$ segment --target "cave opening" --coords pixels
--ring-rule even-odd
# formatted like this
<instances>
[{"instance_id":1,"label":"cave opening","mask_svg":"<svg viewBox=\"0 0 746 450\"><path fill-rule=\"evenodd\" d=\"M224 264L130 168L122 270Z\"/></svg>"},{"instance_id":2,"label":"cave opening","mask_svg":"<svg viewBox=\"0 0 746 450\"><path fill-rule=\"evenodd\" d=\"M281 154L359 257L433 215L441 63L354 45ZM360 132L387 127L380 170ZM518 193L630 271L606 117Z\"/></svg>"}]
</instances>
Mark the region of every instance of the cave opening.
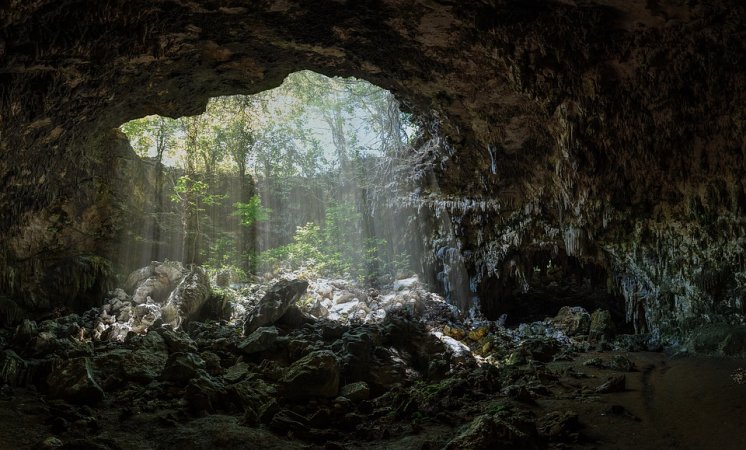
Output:
<instances>
[{"instance_id":1,"label":"cave opening","mask_svg":"<svg viewBox=\"0 0 746 450\"><path fill-rule=\"evenodd\" d=\"M129 243L123 246L125 266L130 268L165 257L187 263L204 265L214 271L231 270L245 274L272 271L284 266L356 278L376 284L377 278L395 276L397 268L408 270L409 257L402 236L396 234L405 224L390 223L397 217L384 217L403 190L396 184L403 160L411 153L415 140L422 137L410 115L402 113L392 93L355 78L331 78L309 71L291 73L279 87L254 95L211 98L203 115L175 119L153 116L128 122L120 126L149 170L140 189L145 197L142 220L130 229L134 241L143 243L139 251ZM314 255L299 255L301 246ZM362 262L363 254L373 261Z\"/></svg>"},{"instance_id":2,"label":"cave opening","mask_svg":"<svg viewBox=\"0 0 746 450\"><path fill-rule=\"evenodd\" d=\"M403 113L392 93L367 82L353 78L327 77L308 70L289 74L279 87L253 95L210 98L203 114L175 119L156 115L133 120L120 126L136 153L142 171L130 209L136 211L116 259L120 281L135 268L163 263L201 266L215 287L229 293L228 297L245 303L260 283L299 278L311 281L308 295L302 302L315 317L339 320L381 321L392 306L416 307L409 297L395 294L397 289L409 288L426 278L421 231L428 231L409 202L413 192L424 187L409 177L414 172L422 180L429 167L411 165L423 148L437 146L410 114ZM134 303L163 303L173 283L162 286L146 285L153 292L136 294ZM335 283L355 288L356 296L343 290L332 298L329 292ZM457 304L460 300L437 290L450 283L441 271L440 283L432 288ZM372 298L363 291L372 289L385 291ZM225 305L235 312L244 313L243 305ZM124 337L127 327L120 327L114 333ZM129 284L129 295L138 288ZM135 328L148 331L140 322ZM149 324L158 318L151 315Z\"/></svg>"}]
</instances>

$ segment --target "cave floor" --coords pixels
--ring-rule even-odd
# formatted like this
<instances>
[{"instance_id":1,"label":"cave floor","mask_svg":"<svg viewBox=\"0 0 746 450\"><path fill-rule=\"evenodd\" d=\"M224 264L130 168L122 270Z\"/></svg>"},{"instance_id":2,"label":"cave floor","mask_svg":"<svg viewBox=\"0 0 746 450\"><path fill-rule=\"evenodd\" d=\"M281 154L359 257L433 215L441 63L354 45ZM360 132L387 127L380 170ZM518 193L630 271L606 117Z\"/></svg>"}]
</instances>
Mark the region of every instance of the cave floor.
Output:
<instances>
[{"instance_id":1,"label":"cave floor","mask_svg":"<svg viewBox=\"0 0 746 450\"><path fill-rule=\"evenodd\" d=\"M629 352L589 352L545 364L532 362L514 369L513 382L529 386L529 391L468 395L468 401L459 401L459 389L440 391L442 411L434 411L420 405L422 411L394 413L396 400L386 418L373 410L350 432L320 432L299 437L297 432L272 430L265 426L247 426L242 416L233 414L195 414L185 411L183 402L168 402L173 393L167 389L159 390L162 399L152 398L147 406L133 411L121 395L112 395L95 407L73 405L50 399L32 387L3 387L0 400L0 449L43 448L139 449L162 448L201 449L214 448L366 448L370 449L485 448L677 449L746 449L745 386L732 380L733 372L746 365L744 360L689 356L672 358L662 353ZM539 437L501 446L494 435L477 436L488 431L475 429L473 419L496 412L519 430L524 417L535 419ZM625 390L600 393L596 390L606 379L625 376ZM624 357L635 366L631 371L599 366ZM473 381L467 372L480 370L472 366L453 376ZM300 412L325 406L312 401L299 407ZM460 434L468 438L459 444L450 441ZM588 365L590 359L601 364ZM440 385L453 381L447 378Z\"/></svg>"},{"instance_id":2,"label":"cave floor","mask_svg":"<svg viewBox=\"0 0 746 450\"><path fill-rule=\"evenodd\" d=\"M662 449L667 448L690 449L746 449L746 416L743 411L746 406L746 386L734 382L731 377L735 370L746 365L746 361L739 359L727 359L699 356L669 357L662 353L623 353L637 366L635 371L625 373L626 389L622 392L612 392L581 400L565 400L556 395L538 399L539 407L549 410L571 409L578 414L582 425L581 442L569 447L575 448L634 449ZM561 383L571 386L592 386L609 371L580 365L577 361L587 361L589 357L609 358L610 353L590 353L582 355L574 361L549 364L557 371L570 367L584 372L592 378L573 380L561 379Z\"/></svg>"}]
</instances>

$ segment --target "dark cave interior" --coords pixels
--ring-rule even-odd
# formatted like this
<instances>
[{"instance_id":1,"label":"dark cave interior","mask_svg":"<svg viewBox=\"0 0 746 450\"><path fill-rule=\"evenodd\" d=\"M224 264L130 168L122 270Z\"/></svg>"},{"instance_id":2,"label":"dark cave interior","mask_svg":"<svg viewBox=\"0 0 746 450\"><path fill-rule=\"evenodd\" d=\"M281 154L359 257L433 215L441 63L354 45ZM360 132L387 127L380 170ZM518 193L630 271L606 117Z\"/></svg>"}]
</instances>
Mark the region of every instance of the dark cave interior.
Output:
<instances>
[{"instance_id":1,"label":"dark cave interior","mask_svg":"<svg viewBox=\"0 0 746 450\"><path fill-rule=\"evenodd\" d=\"M117 0L108 2L29 0L4 2L0 10L0 380L0 448L491 448L744 448L746 359L746 8L739 0L433 1L363 1ZM409 268L376 285L301 273L252 274L238 285L181 254L147 253L129 231L142 221L157 169L118 128L132 120L154 115L183 120L203 114L214 97L258 94L279 87L290 74L302 71L367 81L389 92L421 130L386 180L388 191L373 203L377 217L401 233L396 242L409 256ZM235 202L248 202L255 180L239 188Z\"/></svg>"}]
</instances>

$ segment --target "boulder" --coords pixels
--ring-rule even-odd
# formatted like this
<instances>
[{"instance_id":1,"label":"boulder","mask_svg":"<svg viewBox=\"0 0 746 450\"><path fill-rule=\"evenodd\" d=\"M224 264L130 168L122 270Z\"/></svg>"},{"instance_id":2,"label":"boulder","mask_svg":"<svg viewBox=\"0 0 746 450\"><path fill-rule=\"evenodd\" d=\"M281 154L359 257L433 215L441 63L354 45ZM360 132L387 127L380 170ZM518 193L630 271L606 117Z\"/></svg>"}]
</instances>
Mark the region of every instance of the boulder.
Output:
<instances>
[{"instance_id":1,"label":"boulder","mask_svg":"<svg viewBox=\"0 0 746 450\"><path fill-rule=\"evenodd\" d=\"M7 349L0 353L0 383L12 386L21 386L26 384L29 373L28 372L28 364L12 350Z\"/></svg>"},{"instance_id":2,"label":"boulder","mask_svg":"<svg viewBox=\"0 0 746 450\"><path fill-rule=\"evenodd\" d=\"M88 356L93 354L93 345L80 337L85 330L79 325L79 317L75 315L69 315L53 320L47 320L39 324L38 328L38 332L31 341L29 347L27 348L34 357L42 357L52 355L68 358L82 356Z\"/></svg>"},{"instance_id":3,"label":"boulder","mask_svg":"<svg viewBox=\"0 0 746 450\"><path fill-rule=\"evenodd\" d=\"M18 345L24 346L31 341L37 336L39 332L38 327L36 322L26 319L24 319L16 328L13 337L13 342Z\"/></svg>"},{"instance_id":4,"label":"boulder","mask_svg":"<svg viewBox=\"0 0 746 450\"><path fill-rule=\"evenodd\" d=\"M445 325L443 329L443 334L457 340L463 340L467 334L465 330L461 328L453 326Z\"/></svg>"},{"instance_id":5,"label":"boulder","mask_svg":"<svg viewBox=\"0 0 746 450\"><path fill-rule=\"evenodd\" d=\"M309 354L292 364L281 379L281 384L287 397L291 399L299 399L317 397L323 397L332 398L336 397L339 391L340 377L340 368L336 355L329 350L319 350Z\"/></svg>"},{"instance_id":6,"label":"boulder","mask_svg":"<svg viewBox=\"0 0 746 450\"><path fill-rule=\"evenodd\" d=\"M367 400L370 396L370 388L367 383L363 382L357 382L349 384L342 387L340 391L340 395L354 402L357 402Z\"/></svg>"},{"instance_id":7,"label":"boulder","mask_svg":"<svg viewBox=\"0 0 746 450\"><path fill-rule=\"evenodd\" d=\"M249 427L239 424L239 419L232 416L220 414L214 414L189 421L188 426L177 426L164 433L157 444L158 448L187 449L214 449L218 448L229 449L257 449L294 450L308 447L296 442L277 436L268 430L256 427Z\"/></svg>"},{"instance_id":8,"label":"boulder","mask_svg":"<svg viewBox=\"0 0 746 450\"><path fill-rule=\"evenodd\" d=\"M475 342L479 342L482 339L488 334L489 330L487 327L479 327L477 328L472 330L468 333L467 337L471 340Z\"/></svg>"},{"instance_id":9,"label":"boulder","mask_svg":"<svg viewBox=\"0 0 746 450\"><path fill-rule=\"evenodd\" d=\"M611 359L606 365L606 367L612 370L620 371L625 372L633 372L635 369L635 364L628 358L622 355L614 355Z\"/></svg>"},{"instance_id":10,"label":"boulder","mask_svg":"<svg viewBox=\"0 0 746 450\"><path fill-rule=\"evenodd\" d=\"M155 266L154 271L161 281L167 283L172 287L176 286L181 281L185 274L185 270L183 266L180 262L172 261L166 261Z\"/></svg>"},{"instance_id":11,"label":"boulder","mask_svg":"<svg viewBox=\"0 0 746 450\"><path fill-rule=\"evenodd\" d=\"M123 358L121 366L121 372L127 379L145 383L149 382L160 377L166 364L168 357L168 353L165 341L158 333L150 330L141 340L132 352L126 354Z\"/></svg>"},{"instance_id":12,"label":"boulder","mask_svg":"<svg viewBox=\"0 0 746 450\"><path fill-rule=\"evenodd\" d=\"M197 346L188 334L181 330L171 330L164 328L159 328L156 332L164 341L169 353L187 352L196 353L197 351Z\"/></svg>"},{"instance_id":13,"label":"boulder","mask_svg":"<svg viewBox=\"0 0 746 450\"><path fill-rule=\"evenodd\" d=\"M589 329L589 339L592 341L596 341L609 340L614 337L614 324L612 320L610 312L602 309L598 309L591 314L591 319Z\"/></svg>"},{"instance_id":14,"label":"boulder","mask_svg":"<svg viewBox=\"0 0 746 450\"><path fill-rule=\"evenodd\" d=\"M157 320L161 318L161 309L158 305L150 303L151 304L140 304L131 309L128 314L130 316L127 322L131 325L131 331L132 331L138 334L144 334Z\"/></svg>"},{"instance_id":15,"label":"boulder","mask_svg":"<svg viewBox=\"0 0 746 450\"><path fill-rule=\"evenodd\" d=\"M342 304L350 302L354 300L357 300L355 294L350 292L344 291L335 294L333 300L336 305Z\"/></svg>"},{"instance_id":16,"label":"boulder","mask_svg":"<svg viewBox=\"0 0 746 450\"><path fill-rule=\"evenodd\" d=\"M519 349L522 354L540 362L551 362L556 354L561 350L561 346L555 339L549 338L530 338L523 341L519 344Z\"/></svg>"},{"instance_id":17,"label":"boulder","mask_svg":"<svg viewBox=\"0 0 746 450\"><path fill-rule=\"evenodd\" d=\"M393 285L393 290L398 291L409 290L414 288L418 285L419 281L417 277L418 276L414 276L409 278L404 279L396 280Z\"/></svg>"},{"instance_id":18,"label":"boulder","mask_svg":"<svg viewBox=\"0 0 746 450\"><path fill-rule=\"evenodd\" d=\"M279 319L278 324L286 328L299 328L304 325L315 322L315 319L311 317L306 314L296 305L290 305L284 315Z\"/></svg>"},{"instance_id":19,"label":"boulder","mask_svg":"<svg viewBox=\"0 0 746 450\"><path fill-rule=\"evenodd\" d=\"M0 327L10 327L18 325L22 321L27 314L24 309L19 306L12 300L2 296L0 296Z\"/></svg>"},{"instance_id":20,"label":"boulder","mask_svg":"<svg viewBox=\"0 0 746 450\"><path fill-rule=\"evenodd\" d=\"M165 381L169 381L178 384L186 384L191 380L203 374L207 376L206 371L204 373L205 363L199 355L192 353L174 353L169 356L161 378Z\"/></svg>"},{"instance_id":21,"label":"boulder","mask_svg":"<svg viewBox=\"0 0 746 450\"><path fill-rule=\"evenodd\" d=\"M615 375L608 378L607 381L595 389L595 393L602 393L621 392L626 390L626 379L625 375Z\"/></svg>"},{"instance_id":22,"label":"boulder","mask_svg":"<svg viewBox=\"0 0 746 450\"><path fill-rule=\"evenodd\" d=\"M171 291L171 288L168 282L158 277L154 276L143 281L134 291L132 299L133 303L138 304L146 303L149 296L153 300L159 302L163 301L168 296Z\"/></svg>"},{"instance_id":23,"label":"boulder","mask_svg":"<svg viewBox=\"0 0 746 450\"><path fill-rule=\"evenodd\" d=\"M224 380L229 383L234 383L238 382L247 377L248 373L249 365L244 362L238 362L227 369L223 375Z\"/></svg>"},{"instance_id":24,"label":"boulder","mask_svg":"<svg viewBox=\"0 0 746 450\"><path fill-rule=\"evenodd\" d=\"M58 437L51 436L38 443L34 448L38 450L50 450L59 448L64 445L62 441Z\"/></svg>"},{"instance_id":25,"label":"boulder","mask_svg":"<svg viewBox=\"0 0 746 450\"><path fill-rule=\"evenodd\" d=\"M238 347L244 354L251 354L265 351L272 347L278 336L278 330L273 326L269 327L262 327L256 330L241 342Z\"/></svg>"},{"instance_id":26,"label":"boulder","mask_svg":"<svg viewBox=\"0 0 746 450\"><path fill-rule=\"evenodd\" d=\"M296 436L307 438L310 433L310 429L307 418L291 410L283 409L275 414L268 425L270 429L281 435L286 435L290 433Z\"/></svg>"},{"instance_id":27,"label":"boulder","mask_svg":"<svg viewBox=\"0 0 746 450\"><path fill-rule=\"evenodd\" d=\"M169 297L165 305L161 310L163 322L170 325L175 329L196 317L210 296L211 292L209 280L202 267L194 267L191 271L179 284Z\"/></svg>"},{"instance_id":28,"label":"boulder","mask_svg":"<svg viewBox=\"0 0 746 450\"><path fill-rule=\"evenodd\" d=\"M535 425L519 417L514 424L511 420L495 415L482 415L473 420L460 434L445 446L445 450L458 450L462 449L479 450L508 449L528 449L539 448Z\"/></svg>"},{"instance_id":29,"label":"boulder","mask_svg":"<svg viewBox=\"0 0 746 450\"><path fill-rule=\"evenodd\" d=\"M250 425L254 425L260 422L267 423L278 410L278 406L275 399L277 391L274 387L260 379L251 379L239 382L228 387L227 390L230 395L245 410L245 421Z\"/></svg>"},{"instance_id":30,"label":"boulder","mask_svg":"<svg viewBox=\"0 0 746 450\"><path fill-rule=\"evenodd\" d=\"M95 404L99 402L103 399L104 395L103 391L94 378L93 369L90 358L85 357L66 360L56 360L53 365L52 371L47 379L50 394L54 397L61 398L72 403L85 404Z\"/></svg>"},{"instance_id":31,"label":"boulder","mask_svg":"<svg viewBox=\"0 0 746 450\"><path fill-rule=\"evenodd\" d=\"M746 357L746 325L711 324L707 324L700 327L691 337L688 342L688 348L698 353L709 354L713 354L732 357Z\"/></svg>"},{"instance_id":32,"label":"boulder","mask_svg":"<svg viewBox=\"0 0 746 450\"><path fill-rule=\"evenodd\" d=\"M230 319L234 311L232 301L228 291L224 291L222 292L213 292L203 306L195 320L202 321L210 320L219 322Z\"/></svg>"},{"instance_id":33,"label":"boulder","mask_svg":"<svg viewBox=\"0 0 746 450\"><path fill-rule=\"evenodd\" d=\"M204 351L200 353L200 357L205 361L206 370L209 374L215 376L220 375L225 371L222 367L222 363L221 359L219 355L213 352L209 351Z\"/></svg>"},{"instance_id":34,"label":"boulder","mask_svg":"<svg viewBox=\"0 0 746 450\"><path fill-rule=\"evenodd\" d=\"M268 290L259 303L248 315L244 325L244 332L246 335L250 334L261 327L271 325L278 321L287 311L290 306L295 304L306 291L308 286L308 282L301 280L281 280Z\"/></svg>"},{"instance_id":35,"label":"boulder","mask_svg":"<svg viewBox=\"0 0 746 450\"><path fill-rule=\"evenodd\" d=\"M322 303L322 302L317 300L308 310L311 315L317 318L325 318L329 315L329 311Z\"/></svg>"},{"instance_id":36,"label":"boulder","mask_svg":"<svg viewBox=\"0 0 746 450\"><path fill-rule=\"evenodd\" d=\"M318 284L315 289L317 294L323 299L323 298L331 300L333 299L334 288L330 285L325 283L321 284Z\"/></svg>"},{"instance_id":37,"label":"boulder","mask_svg":"<svg viewBox=\"0 0 746 450\"><path fill-rule=\"evenodd\" d=\"M591 317L585 309L581 307L575 307L565 306L561 308L556 316L550 320L551 324L556 328L563 332L568 336L584 335L588 334L591 323Z\"/></svg>"},{"instance_id":38,"label":"boulder","mask_svg":"<svg viewBox=\"0 0 746 450\"><path fill-rule=\"evenodd\" d=\"M168 359L168 352L163 338L157 332L151 331L135 344L133 349L116 349L96 355L93 361L97 374L102 381L102 387L108 391L112 386L116 389L116 384L123 381L133 381L139 383L146 384L160 377Z\"/></svg>"},{"instance_id":39,"label":"boulder","mask_svg":"<svg viewBox=\"0 0 746 450\"><path fill-rule=\"evenodd\" d=\"M185 399L190 410L195 413L200 413L205 412L212 413L216 409L220 408L227 396L226 390L222 384L217 380L204 373L200 373L198 376L190 380L185 392Z\"/></svg>"},{"instance_id":40,"label":"boulder","mask_svg":"<svg viewBox=\"0 0 746 450\"><path fill-rule=\"evenodd\" d=\"M138 287L146 280L154 275L155 261L149 265L136 270L129 274L125 282L124 289L128 294L133 294Z\"/></svg>"}]
</instances>

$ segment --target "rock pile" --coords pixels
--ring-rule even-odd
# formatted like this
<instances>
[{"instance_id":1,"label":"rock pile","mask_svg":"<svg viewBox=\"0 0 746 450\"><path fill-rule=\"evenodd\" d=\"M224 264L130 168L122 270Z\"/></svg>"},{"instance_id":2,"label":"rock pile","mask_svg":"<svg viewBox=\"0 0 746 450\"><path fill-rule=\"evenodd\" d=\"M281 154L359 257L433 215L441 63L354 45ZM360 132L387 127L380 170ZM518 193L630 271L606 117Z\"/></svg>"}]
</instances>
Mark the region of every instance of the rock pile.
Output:
<instances>
[{"instance_id":1,"label":"rock pile","mask_svg":"<svg viewBox=\"0 0 746 450\"><path fill-rule=\"evenodd\" d=\"M578 368L602 372L603 378L568 393L565 382L547 366L570 360L590 342L610 334L591 315L578 308L563 309L557 317L510 330L496 322L459 320L455 310L425 290L416 279L402 279L385 292L366 291L349 282L280 280L270 285L239 286L217 293L230 299L232 314L220 320L200 321L203 308L216 298L204 273L199 267L186 270L174 263L157 263L131 274L124 288L114 291L105 305L80 316L72 315L38 323L26 321L0 335L0 378L6 385L2 390L35 399L41 394L49 398L37 412L51 421L46 434L37 440L75 447L80 439L97 442L100 448L119 448L111 442L132 438L129 430L137 426L143 447L171 447L198 441L209 447L240 448L250 442L282 448L325 446L329 448L362 447L374 442L416 442L420 448L486 448L497 440L509 448L540 448L548 443L576 442L583 437L577 414L566 409L547 411L546 417L534 415L539 401L555 398L555 391L572 400L617 392L625 388L624 372L635 368L626 358L592 359ZM574 380L580 372L562 369ZM320 306L329 313L317 315Z\"/></svg>"}]
</instances>

